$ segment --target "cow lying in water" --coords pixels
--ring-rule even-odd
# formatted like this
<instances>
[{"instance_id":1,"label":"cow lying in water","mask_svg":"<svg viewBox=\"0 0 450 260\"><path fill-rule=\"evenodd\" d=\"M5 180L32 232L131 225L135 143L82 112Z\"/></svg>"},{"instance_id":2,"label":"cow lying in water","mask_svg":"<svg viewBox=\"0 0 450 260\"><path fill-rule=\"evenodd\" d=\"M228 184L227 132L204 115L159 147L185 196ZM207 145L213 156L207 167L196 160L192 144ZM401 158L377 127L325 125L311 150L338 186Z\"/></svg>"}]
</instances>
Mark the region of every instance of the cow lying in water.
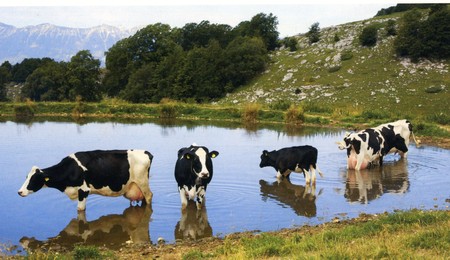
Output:
<instances>
[{"instance_id":1,"label":"cow lying in water","mask_svg":"<svg viewBox=\"0 0 450 260\"><path fill-rule=\"evenodd\" d=\"M323 177L322 173L316 165L318 152L316 148L308 145L300 146L285 148L275 151L268 152L267 150L262 151L260 166L261 168L269 166L273 167L277 172L277 178L281 178L284 177L288 178L291 172L303 173L305 177L306 184L309 184L312 178L312 183L315 184L316 180L316 176L315 172L316 168L322 178ZM309 173L311 169L311 178Z\"/></svg>"},{"instance_id":2,"label":"cow lying in water","mask_svg":"<svg viewBox=\"0 0 450 260\"><path fill-rule=\"evenodd\" d=\"M89 194L97 194L107 196L118 196L123 195L131 201L142 201L151 206L152 193L149 187L149 172L153 156L148 151L140 150L117 150L107 151L95 150L97 151L78 152L65 157L61 162L48 168L42 169L34 166L28 174L25 182L17 193L21 196L24 197L45 187L55 188L63 192L72 200L78 199L78 204L77 209L82 212L86 207L86 200Z\"/></svg>"},{"instance_id":3,"label":"cow lying in water","mask_svg":"<svg viewBox=\"0 0 450 260\"><path fill-rule=\"evenodd\" d=\"M207 185L209 184L213 176L213 167L211 158L215 158L219 153L216 151L209 152L208 148L202 146L198 146L195 143L188 147L182 148L178 152L178 158L175 167L174 175L178 185L182 207L183 211L187 207L188 199L194 200L195 197L197 197L196 201L197 209L201 209L204 202Z\"/></svg>"},{"instance_id":4,"label":"cow lying in water","mask_svg":"<svg viewBox=\"0 0 450 260\"><path fill-rule=\"evenodd\" d=\"M417 146L419 143L415 138L411 123L406 120L399 120L394 122L380 125L376 127L363 130L353 133L347 133L343 141L337 143L341 150L347 149L347 168L359 170L366 169L370 164L382 165L383 157L390 153L398 153L402 158L406 158L407 156L410 135L412 135Z\"/></svg>"}]
</instances>

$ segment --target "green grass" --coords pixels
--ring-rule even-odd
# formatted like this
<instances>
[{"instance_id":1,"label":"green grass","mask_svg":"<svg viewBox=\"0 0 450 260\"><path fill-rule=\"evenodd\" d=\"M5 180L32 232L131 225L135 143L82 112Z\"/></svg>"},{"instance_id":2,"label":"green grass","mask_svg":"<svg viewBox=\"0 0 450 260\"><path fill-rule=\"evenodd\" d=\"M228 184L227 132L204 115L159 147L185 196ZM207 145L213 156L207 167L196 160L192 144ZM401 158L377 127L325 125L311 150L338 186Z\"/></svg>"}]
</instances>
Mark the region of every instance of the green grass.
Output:
<instances>
[{"instance_id":1,"label":"green grass","mask_svg":"<svg viewBox=\"0 0 450 260\"><path fill-rule=\"evenodd\" d=\"M446 259L450 257L450 211L425 212L417 210L385 214L372 220L360 221L350 224L345 223L339 224L326 224L322 226L304 231L300 229L287 233L265 233L244 237L238 240L226 238L223 245L215 250L211 257L215 258L252 259L277 258L296 259L315 258L348 259L399 258Z\"/></svg>"}]
</instances>

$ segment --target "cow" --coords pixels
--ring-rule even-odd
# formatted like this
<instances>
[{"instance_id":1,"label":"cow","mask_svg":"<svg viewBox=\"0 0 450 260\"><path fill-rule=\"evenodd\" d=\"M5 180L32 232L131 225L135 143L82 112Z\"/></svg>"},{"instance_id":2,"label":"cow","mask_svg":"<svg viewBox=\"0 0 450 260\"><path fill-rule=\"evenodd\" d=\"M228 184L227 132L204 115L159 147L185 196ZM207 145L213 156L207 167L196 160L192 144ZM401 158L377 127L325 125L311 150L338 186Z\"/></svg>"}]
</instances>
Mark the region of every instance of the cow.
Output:
<instances>
[{"instance_id":1,"label":"cow","mask_svg":"<svg viewBox=\"0 0 450 260\"><path fill-rule=\"evenodd\" d=\"M347 168L359 170L365 169L371 165L382 165L384 156L390 153L398 153L403 158L407 157L410 136L411 134L417 146L421 143L414 137L412 124L407 120L403 119L390 123L383 124L376 127L367 129L352 133L348 133L347 132L342 142L336 142L341 150L347 149Z\"/></svg>"},{"instance_id":2,"label":"cow","mask_svg":"<svg viewBox=\"0 0 450 260\"><path fill-rule=\"evenodd\" d=\"M312 146L308 145L298 146L286 148L283 148L279 150L274 150L270 152L266 150L262 151L260 166L261 168L269 166L273 167L277 172L277 178L280 179L284 177L288 178L291 172L303 173L305 177L306 184L310 184L311 180L309 171L311 170L312 178L312 183L315 184L316 180L316 175L315 170L317 169L321 177L324 177L322 173L316 164L317 164L317 158L318 152L316 148Z\"/></svg>"},{"instance_id":3,"label":"cow","mask_svg":"<svg viewBox=\"0 0 450 260\"><path fill-rule=\"evenodd\" d=\"M72 200L78 199L78 203L77 207L78 211L84 211L86 208L86 201L89 194L97 194L105 196L118 196L122 195L130 200L130 203L141 201L151 206L152 194L149 187L149 172L153 156L150 152L143 150L111 150L107 151L99 150L93 151L76 152L64 158L56 165L43 169L33 166L26 178L26 180L18 192L20 196L24 197L39 190L44 187L48 187L55 188L64 193Z\"/></svg>"},{"instance_id":4,"label":"cow","mask_svg":"<svg viewBox=\"0 0 450 260\"><path fill-rule=\"evenodd\" d=\"M204 146L199 146L195 143L190 146L179 149L174 173L177 184L182 206L182 210L186 209L188 203L188 199L194 200L196 196L196 206L199 211L204 203L206 190L206 189L213 176L213 165L211 159L217 157L219 153L216 151L210 151Z\"/></svg>"}]
</instances>

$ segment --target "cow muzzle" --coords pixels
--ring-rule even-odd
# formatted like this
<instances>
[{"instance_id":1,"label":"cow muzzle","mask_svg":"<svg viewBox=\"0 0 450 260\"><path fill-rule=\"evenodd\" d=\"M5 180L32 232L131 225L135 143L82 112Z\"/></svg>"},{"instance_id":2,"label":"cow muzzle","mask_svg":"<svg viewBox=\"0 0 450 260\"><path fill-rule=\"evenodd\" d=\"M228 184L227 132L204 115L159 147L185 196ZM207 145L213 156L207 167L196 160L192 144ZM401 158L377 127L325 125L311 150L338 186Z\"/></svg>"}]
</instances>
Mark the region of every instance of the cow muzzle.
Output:
<instances>
[{"instance_id":1,"label":"cow muzzle","mask_svg":"<svg viewBox=\"0 0 450 260\"><path fill-rule=\"evenodd\" d=\"M199 177L203 179L205 179L209 177L209 172L200 172L202 173L198 174Z\"/></svg>"},{"instance_id":2,"label":"cow muzzle","mask_svg":"<svg viewBox=\"0 0 450 260\"><path fill-rule=\"evenodd\" d=\"M26 189L25 191L23 190L19 190L18 192L18 196L19 195L22 197L27 197L25 196L29 195L29 193Z\"/></svg>"}]
</instances>

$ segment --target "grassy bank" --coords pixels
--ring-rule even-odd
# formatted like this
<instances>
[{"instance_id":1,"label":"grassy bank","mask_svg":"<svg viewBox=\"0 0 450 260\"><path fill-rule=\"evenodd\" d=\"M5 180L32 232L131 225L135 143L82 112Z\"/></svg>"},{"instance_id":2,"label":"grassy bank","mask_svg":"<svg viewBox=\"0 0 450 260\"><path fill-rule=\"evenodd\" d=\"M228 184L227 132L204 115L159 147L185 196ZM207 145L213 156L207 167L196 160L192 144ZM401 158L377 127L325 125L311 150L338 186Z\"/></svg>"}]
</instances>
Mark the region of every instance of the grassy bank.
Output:
<instances>
[{"instance_id":1,"label":"grassy bank","mask_svg":"<svg viewBox=\"0 0 450 260\"><path fill-rule=\"evenodd\" d=\"M305 102L301 105L296 106L290 103L281 102L267 106L249 103L242 105L235 105L191 104L167 100L159 104L132 104L117 100L108 100L100 103L74 102L42 102L0 103L0 119L25 122L44 117L53 118L64 118L78 122L84 120L107 120L128 119L132 120L159 119L180 119L201 120L235 122L240 124L254 126L258 124L268 123L283 124L290 126L315 125L337 127L349 129L361 129L399 119L406 118L413 122L415 134L421 137L438 143L450 139L450 131L448 115L444 114L438 116L432 115L421 115L413 116L399 113L399 111L378 110L348 109L342 107L320 106L314 103Z\"/></svg>"},{"instance_id":2,"label":"grassy bank","mask_svg":"<svg viewBox=\"0 0 450 260\"><path fill-rule=\"evenodd\" d=\"M154 259L255 259L304 259L309 258L318 259L378 259L382 258L395 259L448 259L450 255L450 211L428 211L412 210L380 215L362 215L356 219L341 221L336 221L312 227L306 226L299 228L263 233L251 232L231 234L223 238L210 238L194 242L185 241L171 245L132 245L124 246L120 251L113 251L92 247L77 247L71 252L29 252L27 259Z\"/></svg>"}]
</instances>

